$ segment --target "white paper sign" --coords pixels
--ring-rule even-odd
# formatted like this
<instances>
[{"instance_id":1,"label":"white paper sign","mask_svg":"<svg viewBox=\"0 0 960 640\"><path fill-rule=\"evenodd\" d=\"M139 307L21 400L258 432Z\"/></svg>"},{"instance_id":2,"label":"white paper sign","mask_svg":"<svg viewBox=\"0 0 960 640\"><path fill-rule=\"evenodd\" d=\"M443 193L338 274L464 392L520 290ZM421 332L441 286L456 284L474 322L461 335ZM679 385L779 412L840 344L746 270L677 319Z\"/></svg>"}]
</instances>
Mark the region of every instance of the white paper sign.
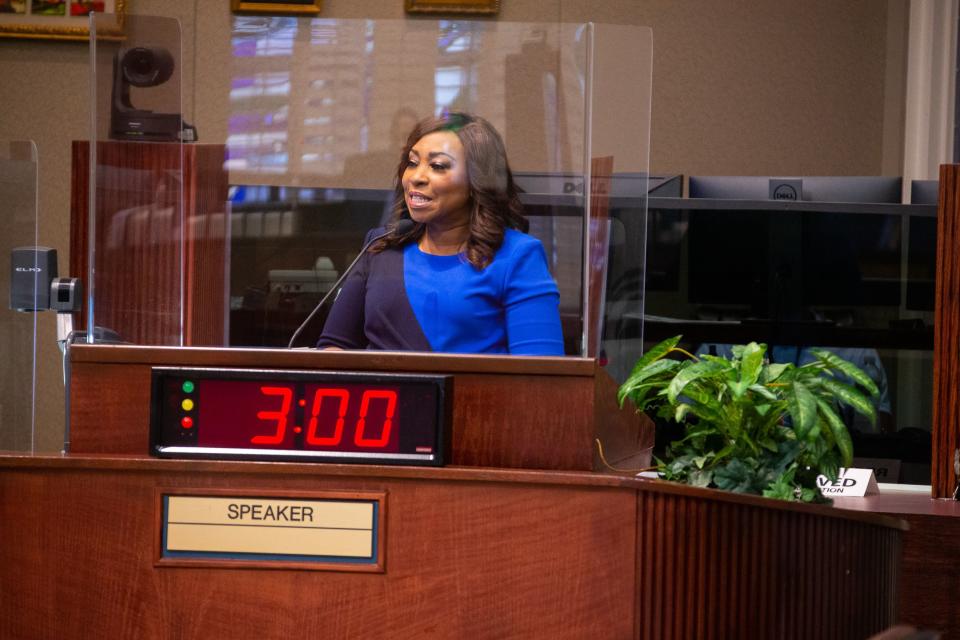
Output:
<instances>
[{"instance_id":1,"label":"white paper sign","mask_svg":"<svg viewBox=\"0 0 960 640\"><path fill-rule=\"evenodd\" d=\"M841 468L836 481L831 481L824 475L818 475L817 484L824 496L829 497L851 496L858 497L879 493L878 485L872 469L856 468Z\"/></svg>"}]
</instances>

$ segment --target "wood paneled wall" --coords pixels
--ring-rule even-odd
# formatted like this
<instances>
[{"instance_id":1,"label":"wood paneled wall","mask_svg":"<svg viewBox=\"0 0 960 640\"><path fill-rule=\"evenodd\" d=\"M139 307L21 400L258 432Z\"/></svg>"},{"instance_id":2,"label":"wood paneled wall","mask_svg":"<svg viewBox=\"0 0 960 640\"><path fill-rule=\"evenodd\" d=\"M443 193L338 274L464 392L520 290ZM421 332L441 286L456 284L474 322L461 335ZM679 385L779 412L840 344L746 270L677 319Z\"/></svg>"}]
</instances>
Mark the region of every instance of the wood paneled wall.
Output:
<instances>
[{"instance_id":1,"label":"wood paneled wall","mask_svg":"<svg viewBox=\"0 0 960 640\"><path fill-rule=\"evenodd\" d=\"M934 382L932 422L932 492L934 497L951 497L958 479L954 469L954 457L960 445L960 336L960 165L943 165L940 172L937 229L937 258L934 333Z\"/></svg>"}]
</instances>

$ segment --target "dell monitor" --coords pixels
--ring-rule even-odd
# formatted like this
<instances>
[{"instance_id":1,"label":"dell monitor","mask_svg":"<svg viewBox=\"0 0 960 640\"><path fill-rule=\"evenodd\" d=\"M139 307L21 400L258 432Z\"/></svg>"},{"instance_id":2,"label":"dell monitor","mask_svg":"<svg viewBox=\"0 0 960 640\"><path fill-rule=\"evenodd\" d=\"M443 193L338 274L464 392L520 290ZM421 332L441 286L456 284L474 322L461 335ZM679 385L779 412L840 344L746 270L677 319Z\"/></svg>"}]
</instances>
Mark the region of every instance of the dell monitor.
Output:
<instances>
[{"instance_id":1,"label":"dell monitor","mask_svg":"<svg viewBox=\"0 0 960 640\"><path fill-rule=\"evenodd\" d=\"M689 176L689 198L700 198L751 200L775 200L821 202L873 203L901 203L902 178L898 177L860 176L788 177L755 176Z\"/></svg>"}]
</instances>

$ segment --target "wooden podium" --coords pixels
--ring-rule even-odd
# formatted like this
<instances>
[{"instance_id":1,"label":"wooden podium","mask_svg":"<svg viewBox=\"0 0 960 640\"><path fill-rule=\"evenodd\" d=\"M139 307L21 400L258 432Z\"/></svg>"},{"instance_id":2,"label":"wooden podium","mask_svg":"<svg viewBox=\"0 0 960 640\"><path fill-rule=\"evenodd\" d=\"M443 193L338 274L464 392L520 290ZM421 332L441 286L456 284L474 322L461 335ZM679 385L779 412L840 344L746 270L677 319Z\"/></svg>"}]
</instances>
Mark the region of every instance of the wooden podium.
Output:
<instances>
[{"instance_id":1,"label":"wooden podium","mask_svg":"<svg viewBox=\"0 0 960 640\"><path fill-rule=\"evenodd\" d=\"M613 411L592 360L330 352L76 345L71 350L71 454L60 457L0 455L0 637L277 638L589 638L864 638L895 623L902 522L888 517L773 501L589 471L591 442L599 423L618 429L636 418ZM453 375L453 464L445 468L157 459L146 454L151 367L168 365L436 373ZM168 495L319 495L376 495L383 501L380 567L372 571L311 570L274 563L201 562L183 566L162 561L160 496Z\"/></svg>"}]
</instances>

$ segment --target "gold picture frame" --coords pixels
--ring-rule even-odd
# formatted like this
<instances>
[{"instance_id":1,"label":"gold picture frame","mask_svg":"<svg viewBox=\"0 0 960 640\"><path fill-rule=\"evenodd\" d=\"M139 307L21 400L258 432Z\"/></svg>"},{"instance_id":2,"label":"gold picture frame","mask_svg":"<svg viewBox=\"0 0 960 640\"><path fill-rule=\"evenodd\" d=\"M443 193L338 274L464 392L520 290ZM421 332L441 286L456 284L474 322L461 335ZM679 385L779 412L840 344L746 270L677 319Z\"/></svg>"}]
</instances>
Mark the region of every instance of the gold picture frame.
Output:
<instances>
[{"instance_id":1,"label":"gold picture frame","mask_svg":"<svg viewBox=\"0 0 960 640\"><path fill-rule=\"evenodd\" d=\"M486 15L493 15L498 13L500 8L500 0L405 0L405 9L407 13L415 13L434 14L438 13L451 14Z\"/></svg>"},{"instance_id":2,"label":"gold picture frame","mask_svg":"<svg viewBox=\"0 0 960 640\"><path fill-rule=\"evenodd\" d=\"M0 38L16 38L85 41L89 39L89 12L94 11L115 16L115 21L106 31L98 26L98 35L113 37L121 36L127 8L127 0L0 0Z\"/></svg>"},{"instance_id":3,"label":"gold picture frame","mask_svg":"<svg viewBox=\"0 0 960 640\"><path fill-rule=\"evenodd\" d=\"M240 13L303 16L314 16L319 14L321 9L321 0L259 0L255 1L239 0L231 0L231 8L233 12Z\"/></svg>"}]
</instances>

